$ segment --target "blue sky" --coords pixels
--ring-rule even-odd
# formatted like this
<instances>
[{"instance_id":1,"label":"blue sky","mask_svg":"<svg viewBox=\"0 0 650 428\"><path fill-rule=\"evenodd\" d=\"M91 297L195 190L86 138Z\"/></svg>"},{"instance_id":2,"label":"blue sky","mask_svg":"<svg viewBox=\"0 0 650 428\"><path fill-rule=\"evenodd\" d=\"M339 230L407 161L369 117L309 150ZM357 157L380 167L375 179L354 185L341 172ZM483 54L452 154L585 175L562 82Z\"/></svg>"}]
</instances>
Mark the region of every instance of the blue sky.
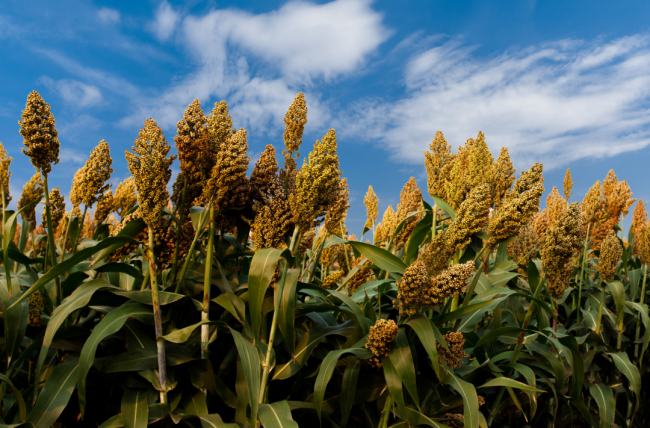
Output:
<instances>
[{"instance_id":1,"label":"blue sky","mask_svg":"<svg viewBox=\"0 0 650 428\"><path fill-rule=\"evenodd\" d=\"M50 181L67 195L73 175L100 139L110 142L114 163L114 184L128 176L124 151L130 148L145 119L153 116L171 142L184 109L196 97L208 112L219 99L228 101L236 127L248 129L251 167L267 143L282 149L283 116L297 91L305 92L310 113L301 153L306 156L314 142L332 128L337 129L341 166L352 190L348 226L358 235L366 218L362 200L369 184L378 193L381 211L398 202L400 189L411 175L426 188L422 152L439 129L455 147L482 130L495 157L502 146L507 146L518 170L526 169L536 160L544 163L547 190L560 185L566 168L571 168L576 185L574 199L582 199L589 187L612 169L631 186L635 198L650 199L646 176L650 137L650 54L649 1L570 1L388 1L344 0L314 2L116 1L32 1L27 8L23 1L4 0L0 7L0 140L14 158L11 190L15 201L34 170L20 150L23 146L17 123L29 92L36 89L52 106L61 142L61 161L53 170Z\"/></svg>"}]
</instances>

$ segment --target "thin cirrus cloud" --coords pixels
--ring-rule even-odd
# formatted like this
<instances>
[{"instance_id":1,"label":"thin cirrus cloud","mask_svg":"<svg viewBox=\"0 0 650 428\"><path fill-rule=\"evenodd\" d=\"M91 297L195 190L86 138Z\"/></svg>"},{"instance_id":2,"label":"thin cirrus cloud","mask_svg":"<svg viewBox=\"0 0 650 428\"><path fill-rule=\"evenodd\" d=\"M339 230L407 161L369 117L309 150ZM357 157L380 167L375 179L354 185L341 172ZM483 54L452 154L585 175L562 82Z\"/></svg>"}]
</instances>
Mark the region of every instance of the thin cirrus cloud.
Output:
<instances>
[{"instance_id":1,"label":"thin cirrus cloud","mask_svg":"<svg viewBox=\"0 0 650 428\"><path fill-rule=\"evenodd\" d=\"M159 5L156 11L153 22L150 23L149 28L151 32L155 35L158 40L165 41L169 39L173 34L181 18L179 13L173 9L171 5L166 1L162 1Z\"/></svg>"},{"instance_id":2,"label":"thin cirrus cloud","mask_svg":"<svg viewBox=\"0 0 650 428\"><path fill-rule=\"evenodd\" d=\"M100 89L93 85L91 85L72 79L54 80L44 75L40 80L47 88L55 92L69 105L75 108L82 108L96 105L102 101L102 95Z\"/></svg>"},{"instance_id":3,"label":"thin cirrus cloud","mask_svg":"<svg viewBox=\"0 0 650 428\"><path fill-rule=\"evenodd\" d=\"M449 144L457 146L482 129L493 151L507 145L516 163L529 164L535 160L543 160L548 167L557 167L582 158L600 158L642 148L650 144L650 112L647 105L650 92L650 37L638 35L615 40L604 44L589 44L579 41L565 41L512 51L487 59L478 57L473 49L451 40L412 56L405 66L403 82L405 95L397 100L367 99L354 103L352 111L359 112L341 121L346 132L381 143L397 160L409 163L421 163L421 154L438 130L442 130Z\"/></svg>"},{"instance_id":4,"label":"thin cirrus cloud","mask_svg":"<svg viewBox=\"0 0 650 428\"><path fill-rule=\"evenodd\" d=\"M157 98L143 101L135 113L123 119L122 124L128 125L139 122L145 117L155 116L163 127L174 125L188 104L195 98L203 100L215 97L228 99L233 107L231 111L239 126L244 126L253 131L278 132L285 110L297 92L302 89L310 101L310 112L316 126L331 115L320 100L315 81L330 82L339 76L355 72L391 33L382 25L382 14L372 9L368 0L337 0L323 5L299 1L289 2L274 12L255 14L233 9L212 10L204 15L189 15L184 17L177 30L175 24L170 32L177 31L178 40L198 64L196 70L165 91ZM168 34L160 22L161 11L169 7L164 2L159 8L151 28L158 28L162 36Z\"/></svg>"}]
</instances>

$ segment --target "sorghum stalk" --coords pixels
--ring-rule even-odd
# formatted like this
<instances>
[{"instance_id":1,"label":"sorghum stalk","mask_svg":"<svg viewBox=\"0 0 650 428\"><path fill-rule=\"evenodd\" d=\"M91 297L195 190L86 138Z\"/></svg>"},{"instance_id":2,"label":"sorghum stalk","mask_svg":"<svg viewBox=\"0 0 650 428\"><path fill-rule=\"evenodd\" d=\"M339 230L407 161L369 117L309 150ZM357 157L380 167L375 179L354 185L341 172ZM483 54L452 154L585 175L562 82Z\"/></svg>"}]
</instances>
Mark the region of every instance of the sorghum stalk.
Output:
<instances>
[{"instance_id":1,"label":"sorghum stalk","mask_svg":"<svg viewBox=\"0 0 650 428\"><path fill-rule=\"evenodd\" d=\"M601 279L600 281L601 285L601 289L602 293L601 300L599 304L599 308L598 312L596 328L596 333L599 334L600 332L601 323L603 310L605 299L605 285Z\"/></svg>"},{"instance_id":2,"label":"sorghum stalk","mask_svg":"<svg viewBox=\"0 0 650 428\"><path fill-rule=\"evenodd\" d=\"M157 351L159 375L159 380L162 390L160 397L161 403L167 403L166 375L166 368L165 345L163 337L162 322L159 298L158 293L158 287L155 266L154 241L153 228L149 226L149 255L150 261L152 301L153 306L155 330L157 347Z\"/></svg>"},{"instance_id":3,"label":"sorghum stalk","mask_svg":"<svg viewBox=\"0 0 650 428\"><path fill-rule=\"evenodd\" d=\"M79 230L77 234L74 238L72 244L72 254L75 254L77 249L77 245L79 238L83 233L84 224L87 211L88 207L85 203L84 205L84 209L82 213L82 216L79 221L80 225L79 226Z\"/></svg>"},{"instance_id":4,"label":"sorghum stalk","mask_svg":"<svg viewBox=\"0 0 650 428\"><path fill-rule=\"evenodd\" d=\"M185 175L184 180L183 189L181 202L180 209L179 220L177 224L177 229L176 238L173 256L172 269L172 283L176 280L177 270L178 254L180 243L181 231L183 223L185 203L187 187L187 178Z\"/></svg>"},{"instance_id":5,"label":"sorghum stalk","mask_svg":"<svg viewBox=\"0 0 650 428\"><path fill-rule=\"evenodd\" d=\"M581 265L581 269L579 285L578 298L578 309L576 322L579 323L580 321L580 310L582 307L581 299L584 274L584 270L587 258L588 245L590 226L590 222L587 227L584 248L583 256Z\"/></svg>"},{"instance_id":6,"label":"sorghum stalk","mask_svg":"<svg viewBox=\"0 0 650 428\"><path fill-rule=\"evenodd\" d=\"M642 287L640 301L640 305L644 304L645 297L646 277L647 270L647 266L648 265L644 264L643 277ZM637 321L637 324L635 336L635 342L639 340L640 334L640 327L641 323ZM639 347L638 343L636 346L635 344L635 357L639 357L639 365L641 357L638 356Z\"/></svg>"},{"instance_id":7,"label":"sorghum stalk","mask_svg":"<svg viewBox=\"0 0 650 428\"><path fill-rule=\"evenodd\" d=\"M212 274L214 243L215 226L214 217L214 205L212 200L209 205L209 225L208 246L206 250L206 256L204 282L203 309L202 316L202 320L209 320L210 293ZM208 359L209 326L210 325L204 324L201 327L201 359Z\"/></svg>"},{"instance_id":8,"label":"sorghum stalk","mask_svg":"<svg viewBox=\"0 0 650 428\"><path fill-rule=\"evenodd\" d=\"M50 259L53 268L56 264L56 249L54 245L54 234L51 217L50 206L48 182L48 178L46 174L42 174L43 180L45 202L46 221L49 252ZM58 306L61 301L61 284L58 276L56 279L56 305ZM44 261L44 267L47 267L47 261Z\"/></svg>"},{"instance_id":9,"label":"sorghum stalk","mask_svg":"<svg viewBox=\"0 0 650 428\"><path fill-rule=\"evenodd\" d=\"M271 327L267 344L267 351L265 359L263 363L263 370L259 395L260 399L260 403L264 403L265 401L269 373L274 339L277 328L281 298L286 281L287 273L289 265L288 261L284 259L280 283L279 285L276 294L274 310ZM292 254L296 245L300 227L296 224L294 230L289 249ZM256 423L256 427L260 427L260 422L259 419Z\"/></svg>"},{"instance_id":10,"label":"sorghum stalk","mask_svg":"<svg viewBox=\"0 0 650 428\"><path fill-rule=\"evenodd\" d=\"M389 393L387 398L383 409L381 413L381 418L379 423L379 427L382 428L387 428L388 426L388 421L390 416L390 412L392 404L392 397Z\"/></svg>"},{"instance_id":11,"label":"sorghum stalk","mask_svg":"<svg viewBox=\"0 0 650 428\"><path fill-rule=\"evenodd\" d=\"M526 313L522 327L522 331L518 338L517 344L513 352L510 362L511 365L517 362L518 355L523 347L524 341L525 331L528 327L529 322L535 307L535 300L532 300ZM505 391L505 387L501 387L493 404L487 421L488 426L491 426L495 412L502 398ZM533 295L533 299L538 299L546 281L546 277L543 277L537 287Z\"/></svg>"},{"instance_id":12,"label":"sorghum stalk","mask_svg":"<svg viewBox=\"0 0 650 428\"><path fill-rule=\"evenodd\" d=\"M71 213L68 217L68 223L65 229L64 235L61 244L61 249L62 251L60 263L64 262L65 251L66 253L66 243L68 236L70 228L72 217Z\"/></svg>"},{"instance_id":13,"label":"sorghum stalk","mask_svg":"<svg viewBox=\"0 0 650 428\"><path fill-rule=\"evenodd\" d=\"M322 241L317 250L316 254L314 258L314 261L309 270L309 273L307 279L307 283L310 283L313 278L313 276L316 266L317 265L319 260L328 234L326 230L325 232L325 236Z\"/></svg>"}]
</instances>

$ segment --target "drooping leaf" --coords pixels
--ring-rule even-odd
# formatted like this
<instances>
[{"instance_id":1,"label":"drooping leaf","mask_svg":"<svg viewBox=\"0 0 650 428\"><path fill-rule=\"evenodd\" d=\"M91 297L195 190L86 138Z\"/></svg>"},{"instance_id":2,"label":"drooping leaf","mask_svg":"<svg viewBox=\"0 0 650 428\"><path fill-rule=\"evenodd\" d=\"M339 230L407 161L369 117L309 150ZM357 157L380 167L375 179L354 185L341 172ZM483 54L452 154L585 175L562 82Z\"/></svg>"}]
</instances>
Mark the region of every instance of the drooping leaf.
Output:
<instances>
[{"instance_id":1,"label":"drooping leaf","mask_svg":"<svg viewBox=\"0 0 650 428\"><path fill-rule=\"evenodd\" d=\"M259 355L257 349L249 342L236 330L230 329L236 345L240 359L243 365L244 372L248 389L248 396L251 409L251 420L256 422L258 411L260 386L261 364Z\"/></svg>"},{"instance_id":2,"label":"drooping leaf","mask_svg":"<svg viewBox=\"0 0 650 428\"><path fill-rule=\"evenodd\" d=\"M254 337L258 339L262 322L262 304L264 300L264 296L266 292L277 267L279 259L283 251L278 249L270 248L266 248L256 252L251 262L248 281L249 291L249 299L250 313Z\"/></svg>"},{"instance_id":3,"label":"drooping leaf","mask_svg":"<svg viewBox=\"0 0 650 428\"><path fill-rule=\"evenodd\" d=\"M591 395L597 403L599 411L599 428L608 428L613 426L614 422L615 409L614 408L614 399L611 386L602 384L590 384L589 390Z\"/></svg>"},{"instance_id":4,"label":"drooping leaf","mask_svg":"<svg viewBox=\"0 0 650 428\"><path fill-rule=\"evenodd\" d=\"M299 426L292 418L290 407L286 401L281 401L270 404L260 404L259 417L262 423L265 428L299 428Z\"/></svg>"},{"instance_id":5,"label":"drooping leaf","mask_svg":"<svg viewBox=\"0 0 650 428\"><path fill-rule=\"evenodd\" d=\"M376 246L356 241L348 241L346 242L370 261L381 269L390 272L401 274L403 273L407 266L402 260L391 253L390 252Z\"/></svg>"},{"instance_id":6,"label":"drooping leaf","mask_svg":"<svg viewBox=\"0 0 650 428\"><path fill-rule=\"evenodd\" d=\"M417 391L415 367L405 328L400 328L398 335L392 345L389 355L392 364L395 368L415 404L419 406L419 401Z\"/></svg>"},{"instance_id":7,"label":"drooping leaf","mask_svg":"<svg viewBox=\"0 0 650 428\"><path fill-rule=\"evenodd\" d=\"M627 354L623 352L617 353L604 353L611 357L617 368L629 381L630 387L636 396L637 408L640 404L641 382L641 378L639 370L636 366L631 363Z\"/></svg>"},{"instance_id":8,"label":"drooping leaf","mask_svg":"<svg viewBox=\"0 0 650 428\"><path fill-rule=\"evenodd\" d=\"M147 426L148 422L148 413L147 390L136 390L126 389L123 396L121 406L122 416L122 420L124 428L143 428Z\"/></svg>"},{"instance_id":9,"label":"drooping leaf","mask_svg":"<svg viewBox=\"0 0 650 428\"><path fill-rule=\"evenodd\" d=\"M362 360L357 360L347 366L344 372L342 380L341 397L341 425L346 426L355 397L357 388L357 383L359 376Z\"/></svg>"},{"instance_id":10,"label":"drooping leaf","mask_svg":"<svg viewBox=\"0 0 650 428\"><path fill-rule=\"evenodd\" d=\"M78 366L78 360L72 356L63 363L56 366L44 386L42 391L38 397L36 404L27 417L27 422L31 423L37 428L50 428L58 418L66 406L74 390L77 379L76 374Z\"/></svg>"}]
</instances>

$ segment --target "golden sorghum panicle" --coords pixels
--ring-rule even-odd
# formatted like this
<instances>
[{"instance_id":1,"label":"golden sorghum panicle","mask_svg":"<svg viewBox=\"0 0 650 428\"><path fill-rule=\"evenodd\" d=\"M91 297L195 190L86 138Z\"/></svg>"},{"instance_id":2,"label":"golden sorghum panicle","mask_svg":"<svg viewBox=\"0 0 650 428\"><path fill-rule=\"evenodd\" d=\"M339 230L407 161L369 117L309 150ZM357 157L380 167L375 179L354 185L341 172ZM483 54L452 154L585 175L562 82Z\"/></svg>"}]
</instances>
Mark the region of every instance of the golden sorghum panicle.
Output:
<instances>
[{"instance_id":1,"label":"golden sorghum panicle","mask_svg":"<svg viewBox=\"0 0 650 428\"><path fill-rule=\"evenodd\" d=\"M529 262L535 258L536 254L535 248L538 246L538 237L535 228L535 224L532 219L521 227L517 236L517 239L507 244L507 251L509 256L511 256L514 262L527 266Z\"/></svg>"},{"instance_id":2,"label":"golden sorghum panicle","mask_svg":"<svg viewBox=\"0 0 650 428\"><path fill-rule=\"evenodd\" d=\"M480 130L477 138L472 146L470 150L468 161L468 177L470 188L471 189L484 184L489 184L492 180L492 176L494 160L492 155L485 140L485 136Z\"/></svg>"},{"instance_id":3,"label":"golden sorghum panicle","mask_svg":"<svg viewBox=\"0 0 650 428\"><path fill-rule=\"evenodd\" d=\"M103 224L109 215L113 211L114 203L114 199L112 190L109 190L99 197L95 210L94 215L94 219L97 224Z\"/></svg>"},{"instance_id":4,"label":"golden sorghum panicle","mask_svg":"<svg viewBox=\"0 0 650 428\"><path fill-rule=\"evenodd\" d=\"M215 103L215 106L207 119L208 138L204 140L205 142L200 164L201 168L202 181L205 183L210 178L212 170L217 161L217 155L221 148L236 131L233 127L232 116L229 114L227 101L222 101Z\"/></svg>"},{"instance_id":5,"label":"golden sorghum panicle","mask_svg":"<svg viewBox=\"0 0 650 428\"><path fill-rule=\"evenodd\" d=\"M272 189L276 186L279 179L277 174L279 169L277 161L275 148L271 145L267 145L255 165L251 174L250 181L250 192L251 198L254 203L266 203L267 196L271 193Z\"/></svg>"},{"instance_id":6,"label":"golden sorghum panicle","mask_svg":"<svg viewBox=\"0 0 650 428\"><path fill-rule=\"evenodd\" d=\"M11 176L10 165L13 159L7 156L7 153L0 141L0 184L4 193L5 198L4 205L6 206L11 200L9 185L9 181Z\"/></svg>"},{"instance_id":7,"label":"golden sorghum panicle","mask_svg":"<svg viewBox=\"0 0 650 428\"><path fill-rule=\"evenodd\" d=\"M246 173L250 159L247 153L248 147L246 130L240 129L221 145L216 162L212 170L211 175L204 189L203 198L206 201L214 200L214 209L219 211L234 208L243 207L249 203L249 181ZM219 220L220 227L225 231L232 231L242 220L239 210L221 213Z\"/></svg>"},{"instance_id":8,"label":"golden sorghum panicle","mask_svg":"<svg viewBox=\"0 0 650 428\"><path fill-rule=\"evenodd\" d=\"M74 175L70 193L69 197L74 208L78 209L81 203L83 202L81 198L82 193L81 188L83 184L83 176L85 172L85 166L77 170ZM80 215L80 209L79 211L79 217Z\"/></svg>"},{"instance_id":9,"label":"golden sorghum panicle","mask_svg":"<svg viewBox=\"0 0 650 428\"><path fill-rule=\"evenodd\" d=\"M553 187L552 192L547 196L546 202L548 213L548 219L549 227L555 225L567 207L567 203L565 199L560 195L557 188Z\"/></svg>"},{"instance_id":10,"label":"golden sorghum panicle","mask_svg":"<svg viewBox=\"0 0 650 428\"><path fill-rule=\"evenodd\" d=\"M41 201L44 195L43 181L40 173L36 172L31 178L23 187L23 191L17 204L18 210L28 205L33 202L37 202ZM36 204L22 212L23 219L29 221L31 224L31 228L33 231L36 227Z\"/></svg>"},{"instance_id":11,"label":"golden sorghum panicle","mask_svg":"<svg viewBox=\"0 0 650 428\"><path fill-rule=\"evenodd\" d=\"M544 191L542 171L543 173L543 164L535 163L528 171L522 172L520 178L515 181L513 188L505 197L500 208L494 217L490 222L488 232L491 236L487 243L488 246L493 246L506 239L517 234L522 225L528 222L539 210L540 199Z\"/></svg>"},{"instance_id":12,"label":"golden sorghum panicle","mask_svg":"<svg viewBox=\"0 0 650 428\"><path fill-rule=\"evenodd\" d=\"M55 120L50 110L50 105L45 102L38 92L34 91L28 95L26 106L21 115L22 120L17 123L20 125L20 133L23 137L23 142L27 149L22 149L23 153L30 157L31 164L44 175L48 175L51 171L51 164L57 164L59 161L59 147L58 132L55 128Z\"/></svg>"},{"instance_id":13,"label":"golden sorghum panicle","mask_svg":"<svg viewBox=\"0 0 650 428\"><path fill-rule=\"evenodd\" d=\"M189 212L191 202L202 193L202 152L206 145L206 141L208 136L207 121L203 111L199 100L195 99L187 108L184 113L182 120L177 123L177 135L174 139L178 153L178 157L180 164L180 172L177 176L173 186L173 191L171 199L176 205L180 206L182 198L185 181L187 179L187 185L185 199L185 213Z\"/></svg>"},{"instance_id":14,"label":"golden sorghum panicle","mask_svg":"<svg viewBox=\"0 0 650 428\"><path fill-rule=\"evenodd\" d=\"M647 214L646 210L645 205L642 200L639 200L634 210L633 215L632 225L630 227L634 238L632 252L634 256L639 256L639 247L637 244L641 238L640 238L642 231L645 226L647 222Z\"/></svg>"},{"instance_id":15,"label":"golden sorghum panicle","mask_svg":"<svg viewBox=\"0 0 650 428\"><path fill-rule=\"evenodd\" d=\"M391 240L396 229L398 224L397 218L396 214L391 205L389 205L383 215L382 221L377 227L375 234L375 243L382 242L386 244Z\"/></svg>"},{"instance_id":16,"label":"golden sorghum panicle","mask_svg":"<svg viewBox=\"0 0 650 428\"><path fill-rule=\"evenodd\" d=\"M120 223L117 219L117 218L114 214L110 214L106 220L105 224L109 224L109 236L115 236L115 230L119 227Z\"/></svg>"},{"instance_id":17,"label":"golden sorghum panicle","mask_svg":"<svg viewBox=\"0 0 650 428\"><path fill-rule=\"evenodd\" d=\"M365 261L361 265L359 260L355 260L353 265L359 268L357 272L351 277L347 284L348 295L352 295L356 292L359 287L369 281L372 277L374 275L372 270L368 268L373 264L369 261Z\"/></svg>"},{"instance_id":18,"label":"golden sorghum panicle","mask_svg":"<svg viewBox=\"0 0 650 428\"><path fill-rule=\"evenodd\" d=\"M294 223L304 226L315 226L321 222L331 200L329 195L338 187L341 174L337 150L336 132L332 128L323 138L315 143L313 151L309 153L308 158L304 160L303 166L296 174L295 190L290 196L290 201L294 218Z\"/></svg>"},{"instance_id":19,"label":"golden sorghum panicle","mask_svg":"<svg viewBox=\"0 0 650 428\"><path fill-rule=\"evenodd\" d=\"M581 250L583 246L584 231L583 224L583 217L580 211L579 204L577 202L570 204L555 225L551 226L546 232L544 241L541 250L542 266L547 279L548 288L552 295L557 299L561 298L565 290L568 286L568 278L573 270L572 257L575 252Z\"/></svg>"},{"instance_id":20,"label":"golden sorghum panicle","mask_svg":"<svg viewBox=\"0 0 650 428\"><path fill-rule=\"evenodd\" d=\"M417 261L405 269L402 281L396 283L398 290L397 298L399 303L399 312L400 316L415 314L417 310L422 304L425 298L426 291L429 286L429 280L426 267L422 261Z\"/></svg>"},{"instance_id":21,"label":"golden sorghum panicle","mask_svg":"<svg viewBox=\"0 0 650 428\"><path fill-rule=\"evenodd\" d=\"M114 204L113 209L122 219L126 214L127 212L137 204L137 197L134 177L129 177L122 182L119 183L113 198L113 202Z\"/></svg>"},{"instance_id":22,"label":"golden sorghum panicle","mask_svg":"<svg viewBox=\"0 0 650 428\"><path fill-rule=\"evenodd\" d=\"M400 202L397 206L396 217L397 225L403 221L405 221L401 230L394 240L393 249L399 249L405 246L409 239L418 222L423 216L421 213L410 217L407 215L423 210L422 197L421 192L413 176L411 177L402 190L400 196Z\"/></svg>"},{"instance_id":23,"label":"golden sorghum panicle","mask_svg":"<svg viewBox=\"0 0 650 428\"><path fill-rule=\"evenodd\" d=\"M427 172L427 185L429 194L437 196L446 201L445 183L449 181L450 166L455 156L451 151L451 146L447 144L442 131L437 131L429 147L431 151L429 152L425 151L425 165Z\"/></svg>"},{"instance_id":24,"label":"golden sorghum panicle","mask_svg":"<svg viewBox=\"0 0 650 428\"><path fill-rule=\"evenodd\" d=\"M349 192L347 184L347 179L343 178L339 182L335 190L330 195L330 199L325 219L325 226L327 231L338 236L342 237L345 232L344 227L347 211L350 206L348 202L349 196Z\"/></svg>"},{"instance_id":25,"label":"golden sorghum panicle","mask_svg":"<svg viewBox=\"0 0 650 428\"><path fill-rule=\"evenodd\" d=\"M581 209L584 214L585 224L585 228L590 222L593 226L598 220L603 206L603 201L601 198L601 182L597 181L589 190L586 194L581 204Z\"/></svg>"},{"instance_id":26,"label":"golden sorghum panicle","mask_svg":"<svg viewBox=\"0 0 650 428\"><path fill-rule=\"evenodd\" d=\"M618 262L623 253L623 249L621 245L614 229L611 229L601 245L600 254L597 269L604 282L609 281L613 279L615 275Z\"/></svg>"},{"instance_id":27,"label":"golden sorghum panicle","mask_svg":"<svg viewBox=\"0 0 650 428\"><path fill-rule=\"evenodd\" d=\"M650 264L650 228L648 223L646 223L641 227L639 228L635 236L634 247L637 248L637 253L640 260L645 264Z\"/></svg>"},{"instance_id":28,"label":"golden sorghum panicle","mask_svg":"<svg viewBox=\"0 0 650 428\"><path fill-rule=\"evenodd\" d=\"M338 281L344 276L344 272L343 270L339 270L329 274L325 279L321 285L324 288L328 289L332 288L337 285Z\"/></svg>"},{"instance_id":29,"label":"golden sorghum panicle","mask_svg":"<svg viewBox=\"0 0 650 428\"><path fill-rule=\"evenodd\" d=\"M56 230L58 227L65 214L65 198L60 192L58 187L51 190L49 195L50 207L50 212L53 230ZM42 217L42 224L46 229L46 215L45 210L43 210Z\"/></svg>"},{"instance_id":30,"label":"golden sorghum panicle","mask_svg":"<svg viewBox=\"0 0 650 428\"><path fill-rule=\"evenodd\" d=\"M450 427L451 428L464 428L464 424L458 423L453 421L454 419L457 420L464 420L464 415L461 413L445 413L443 416L444 419L451 419L453 420L444 421L445 425Z\"/></svg>"},{"instance_id":31,"label":"golden sorghum panicle","mask_svg":"<svg viewBox=\"0 0 650 428\"><path fill-rule=\"evenodd\" d=\"M448 367L459 368L463 365L461 359L469 356L463 349L463 345L465 342L462 332L454 332L450 331L445 334L444 338L450 351L448 351L439 343L436 344L439 355L443 357Z\"/></svg>"},{"instance_id":32,"label":"golden sorghum panicle","mask_svg":"<svg viewBox=\"0 0 650 428\"><path fill-rule=\"evenodd\" d=\"M39 327L42 325L44 306L44 301L39 291L36 291L29 296L29 306L28 325L32 327Z\"/></svg>"},{"instance_id":33,"label":"golden sorghum panicle","mask_svg":"<svg viewBox=\"0 0 650 428\"><path fill-rule=\"evenodd\" d=\"M273 196L269 198L266 204L255 210L256 211L254 220L251 225L252 239L256 250L269 247L278 248L282 248L286 247L285 238L290 229L292 216L289 206L283 191L279 186L276 186L274 191L272 192Z\"/></svg>"},{"instance_id":34,"label":"golden sorghum panicle","mask_svg":"<svg viewBox=\"0 0 650 428\"><path fill-rule=\"evenodd\" d=\"M378 217L378 198L373 189L372 186L369 186L367 193L364 198L364 204L366 208L367 215L367 219L366 223L364 227L368 229L373 229L377 221Z\"/></svg>"},{"instance_id":35,"label":"golden sorghum panicle","mask_svg":"<svg viewBox=\"0 0 650 428\"><path fill-rule=\"evenodd\" d=\"M312 248L313 242L316 234L315 233L314 229L310 229L303 233L300 243L299 250L300 254L304 254L307 250Z\"/></svg>"},{"instance_id":36,"label":"golden sorghum panicle","mask_svg":"<svg viewBox=\"0 0 650 428\"><path fill-rule=\"evenodd\" d=\"M147 225L152 227L160 222L161 216L169 198L169 194L167 190L167 185L171 176L171 171L170 167L176 156L171 155L167 157L170 147L165 138L162 131L153 119L146 119L144 128L140 132L132 149L134 153L127 151L125 153L129 169L134 179L138 194L137 198L141 215Z\"/></svg>"},{"instance_id":37,"label":"golden sorghum panicle","mask_svg":"<svg viewBox=\"0 0 650 428\"><path fill-rule=\"evenodd\" d=\"M292 159L292 154L295 154L295 158L297 159L299 155L298 151L302 142L302 138L305 124L307 123L307 114L308 110L305 102L304 94L301 92L297 94L289 108L284 118L285 126L284 140L286 149L282 152L286 159Z\"/></svg>"},{"instance_id":38,"label":"golden sorghum panicle","mask_svg":"<svg viewBox=\"0 0 650 428\"><path fill-rule=\"evenodd\" d=\"M539 241L543 241L545 233L549 225L548 212L547 208L543 210L539 211L533 220L536 234Z\"/></svg>"},{"instance_id":39,"label":"golden sorghum panicle","mask_svg":"<svg viewBox=\"0 0 650 428\"><path fill-rule=\"evenodd\" d=\"M375 355L366 361L372 366L378 368L382 366L381 357L387 357L391 349L393 343L399 333L399 329L396 323L392 320L377 319L377 321L370 329L367 342L365 348L371 351Z\"/></svg>"},{"instance_id":40,"label":"golden sorghum panicle","mask_svg":"<svg viewBox=\"0 0 650 428\"><path fill-rule=\"evenodd\" d=\"M423 303L428 306L439 306L443 304L445 298L451 297L465 291L469 280L473 276L475 264L472 260L463 264L457 264L447 269L435 277L431 279L430 283L424 295Z\"/></svg>"},{"instance_id":41,"label":"golden sorghum panicle","mask_svg":"<svg viewBox=\"0 0 650 428\"><path fill-rule=\"evenodd\" d=\"M567 169L567 171L564 178L563 185L563 194L565 201L569 200L573 193L573 191L572 191L574 183L572 179L570 169Z\"/></svg>"},{"instance_id":42,"label":"golden sorghum panicle","mask_svg":"<svg viewBox=\"0 0 650 428\"><path fill-rule=\"evenodd\" d=\"M99 196L112 186L107 183L113 171L109 145L102 139L97 146L92 151L84 167L84 172L81 178L81 182L78 190L81 201L88 207L92 207L97 200Z\"/></svg>"},{"instance_id":43,"label":"golden sorghum panicle","mask_svg":"<svg viewBox=\"0 0 650 428\"><path fill-rule=\"evenodd\" d=\"M490 189L492 204L495 209L499 209L503 200L510 189L515 179L515 170L510 158L508 149L503 147L498 158L493 167L492 175L490 185L491 191Z\"/></svg>"},{"instance_id":44,"label":"golden sorghum panicle","mask_svg":"<svg viewBox=\"0 0 650 428\"><path fill-rule=\"evenodd\" d=\"M445 189L446 201L453 209L457 209L464 200L471 189L468 172L469 166L469 156L475 141L469 138L464 146L459 147L457 155L453 159L449 168L449 179L445 184Z\"/></svg>"},{"instance_id":45,"label":"golden sorghum panicle","mask_svg":"<svg viewBox=\"0 0 650 428\"><path fill-rule=\"evenodd\" d=\"M471 235L480 231L485 227L490 207L489 192L489 187L486 183L473 189L467 198L462 202L457 211L455 220L448 228L444 235L447 241L446 245L451 253L456 252L465 248L471 243Z\"/></svg>"}]
</instances>

